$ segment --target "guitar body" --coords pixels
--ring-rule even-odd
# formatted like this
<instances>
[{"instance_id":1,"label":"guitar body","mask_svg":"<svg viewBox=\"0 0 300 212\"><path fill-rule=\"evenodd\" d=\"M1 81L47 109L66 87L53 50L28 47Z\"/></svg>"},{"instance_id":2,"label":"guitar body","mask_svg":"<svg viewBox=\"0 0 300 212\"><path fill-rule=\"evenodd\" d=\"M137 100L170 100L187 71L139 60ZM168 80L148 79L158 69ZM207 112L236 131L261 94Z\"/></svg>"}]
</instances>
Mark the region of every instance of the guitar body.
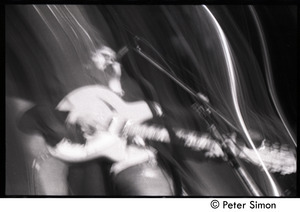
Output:
<instances>
[{"instance_id":1,"label":"guitar body","mask_svg":"<svg viewBox=\"0 0 300 212\"><path fill-rule=\"evenodd\" d=\"M131 103L128 103L124 101L117 95L113 92L102 86L96 85L89 86L85 86L77 89L68 94L65 98L63 98L56 108L61 111L96 111L94 112L100 111L102 116L107 116L107 117L116 115L117 116L131 121L135 123L141 123L152 118L153 118L152 112L145 101L139 101ZM71 122L74 120L72 118Z\"/></svg>"},{"instance_id":2,"label":"guitar body","mask_svg":"<svg viewBox=\"0 0 300 212\"><path fill-rule=\"evenodd\" d=\"M133 147L129 148L126 147L126 140L122 139L119 134L122 130L123 125L120 127L116 126L124 120L126 121L130 120L132 123L139 124L154 117L146 102L140 101L129 103L125 102L117 95L103 86L95 85L81 87L75 90L70 93L61 100L57 106L56 110L69 112L66 122L69 124L74 124L84 120L80 125L82 128L82 123L86 124L86 129L91 126L99 124L102 126L90 136L84 133L83 134L86 140L86 144L83 152L81 146L67 142L60 142L57 146L57 148L63 150L63 154L53 152L52 154L63 160L71 162L81 162L103 157L115 162L120 162L124 159L128 151L132 151ZM117 122L113 121L116 116ZM137 151L138 156L140 151Z\"/></svg>"}]
</instances>

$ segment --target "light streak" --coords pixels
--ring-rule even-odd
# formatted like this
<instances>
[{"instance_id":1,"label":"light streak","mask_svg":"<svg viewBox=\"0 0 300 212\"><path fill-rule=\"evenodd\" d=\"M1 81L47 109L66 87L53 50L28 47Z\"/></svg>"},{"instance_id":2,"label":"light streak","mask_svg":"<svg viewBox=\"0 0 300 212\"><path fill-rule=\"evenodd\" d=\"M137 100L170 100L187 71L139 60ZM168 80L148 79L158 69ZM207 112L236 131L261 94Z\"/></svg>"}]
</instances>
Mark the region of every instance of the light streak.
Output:
<instances>
[{"instance_id":1,"label":"light streak","mask_svg":"<svg viewBox=\"0 0 300 212\"><path fill-rule=\"evenodd\" d=\"M90 41L93 45L94 47L95 45L89 34L84 28L78 21L73 14L72 14L67 6L65 6L65 7L75 21L87 36Z\"/></svg>"},{"instance_id":2,"label":"light streak","mask_svg":"<svg viewBox=\"0 0 300 212\"><path fill-rule=\"evenodd\" d=\"M293 136L285 120L284 116L281 111L282 111L279 104L275 93L273 88L274 88L271 72L271 65L269 59L269 54L267 49L267 45L265 39L264 33L263 32L262 27L257 14L252 6L249 6L252 15L253 15L256 25L257 26L259 35L261 39L260 38L264 60L264 64L267 75L267 82L271 97L271 99L272 99L277 112L282 122L292 141L297 148L297 144L296 141Z\"/></svg>"},{"instance_id":3,"label":"light streak","mask_svg":"<svg viewBox=\"0 0 300 212\"><path fill-rule=\"evenodd\" d=\"M53 31L52 27L49 26L51 26L44 16L42 14L38 8L37 6L33 5L33 7L37 12L48 27L53 35L58 42L59 40L59 38L57 37L55 32Z\"/></svg>"},{"instance_id":4,"label":"light streak","mask_svg":"<svg viewBox=\"0 0 300 212\"><path fill-rule=\"evenodd\" d=\"M222 49L224 51L225 61L226 59L227 68L229 75L231 92L232 94L232 98L237 116L241 126L250 144L258 158L260 163L270 182L275 196L280 196L280 194L274 181L272 177L267 169L254 144L251 138L244 122L243 119L240 109L237 97L236 81L235 77L233 61L232 61L230 49L229 44L225 35L222 29L217 21L213 15L208 8L204 5L203 6L208 13L212 19L215 26L216 26L217 32L219 36L221 41Z\"/></svg>"}]
</instances>

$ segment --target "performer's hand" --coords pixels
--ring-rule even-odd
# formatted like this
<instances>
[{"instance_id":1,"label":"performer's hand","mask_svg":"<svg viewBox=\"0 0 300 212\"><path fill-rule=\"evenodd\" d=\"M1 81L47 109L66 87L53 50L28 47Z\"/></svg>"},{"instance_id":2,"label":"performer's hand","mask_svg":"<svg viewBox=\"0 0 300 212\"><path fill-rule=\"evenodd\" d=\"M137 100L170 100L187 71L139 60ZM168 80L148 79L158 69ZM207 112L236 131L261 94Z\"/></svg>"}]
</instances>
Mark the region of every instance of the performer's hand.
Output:
<instances>
[{"instance_id":1,"label":"performer's hand","mask_svg":"<svg viewBox=\"0 0 300 212\"><path fill-rule=\"evenodd\" d=\"M82 162L94 159L101 157L105 157L113 161L118 161L123 160L126 156L126 141L111 133L107 132L100 132L92 136L87 140L85 145L72 143L69 139L64 139L60 142L54 147L47 146L50 154L57 158L69 162Z\"/></svg>"},{"instance_id":2,"label":"performer's hand","mask_svg":"<svg viewBox=\"0 0 300 212\"><path fill-rule=\"evenodd\" d=\"M127 146L127 141L123 139L116 134L106 131L102 131L91 137L87 140L86 145L87 151L90 156L97 157L105 157L115 162L123 160L126 156Z\"/></svg>"}]
</instances>

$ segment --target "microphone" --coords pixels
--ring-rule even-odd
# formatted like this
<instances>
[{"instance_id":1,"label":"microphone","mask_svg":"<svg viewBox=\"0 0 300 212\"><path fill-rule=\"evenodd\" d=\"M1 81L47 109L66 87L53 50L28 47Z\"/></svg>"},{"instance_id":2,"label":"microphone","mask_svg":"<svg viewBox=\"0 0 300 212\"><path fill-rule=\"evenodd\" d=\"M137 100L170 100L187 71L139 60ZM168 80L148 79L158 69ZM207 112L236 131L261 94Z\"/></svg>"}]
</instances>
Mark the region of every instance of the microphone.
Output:
<instances>
[{"instance_id":1,"label":"microphone","mask_svg":"<svg viewBox=\"0 0 300 212\"><path fill-rule=\"evenodd\" d=\"M126 55L128 53L129 49L127 46L124 46L117 52L116 57L116 61L120 61L124 55Z\"/></svg>"}]
</instances>

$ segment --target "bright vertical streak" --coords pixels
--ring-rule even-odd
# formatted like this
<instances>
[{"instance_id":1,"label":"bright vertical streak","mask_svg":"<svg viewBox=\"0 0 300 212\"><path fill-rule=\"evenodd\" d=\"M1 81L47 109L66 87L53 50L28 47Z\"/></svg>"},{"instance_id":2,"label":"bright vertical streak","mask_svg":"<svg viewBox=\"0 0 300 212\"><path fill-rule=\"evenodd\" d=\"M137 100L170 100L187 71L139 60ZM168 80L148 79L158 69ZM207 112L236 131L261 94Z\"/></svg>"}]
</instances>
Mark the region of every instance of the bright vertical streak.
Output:
<instances>
[{"instance_id":1,"label":"bright vertical streak","mask_svg":"<svg viewBox=\"0 0 300 212\"><path fill-rule=\"evenodd\" d=\"M53 6L57 13L60 15L60 18L56 15L54 10L51 8L52 6L48 6L49 10L51 11L53 15L61 26L64 31L65 31L65 29L64 25L61 20L62 19L67 19L67 17L59 10L57 6ZM71 24L69 24L69 26L73 33L76 37L76 38L80 38L79 37L75 31ZM66 22L68 21L66 20L65 20Z\"/></svg>"},{"instance_id":2,"label":"bright vertical streak","mask_svg":"<svg viewBox=\"0 0 300 212\"><path fill-rule=\"evenodd\" d=\"M95 46L95 45L89 34L84 28L78 21L71 11L69 9L66 5L65 7L75 21L82 30L86 35L92 44Z\"/></svg>"},{"instance_id":3,"label":"bright vertical streak","mask_svg":"<svg viewBox=\"0 0 300 212\"><path fill-rule=\"evenodd\" d=\"M258 158L262 167L268 178L272 186L275 196L280 196L280 194L272 177L267 169L258 152L249 134L243 119L240 109L237 97L237 93L235 76L233 64L230 51L229 45L225 35L222 29L217 21L213 15L208 8L204 5L203 7L204 7L212 19L214 24L216 27L219 38L220 37L222 48L223 49L229 75L231 92L234 105L237 116L241 126L250 144Z\"/></svg>"},{"instance_id":4,"label":"bright vertical streak","mask_svg":"<svg viewBox=\"0 0 300 212\"><path fill-rule=\"evenodd\" d=\"M274 105L281 120L285 128L294 144L297 148L297 143L288 127L287 122L285 119L277 99L276 96L276 92L275 94L274 87L271 72L271 65L269 61L269 54L267 49L267 45L266 43L264 34L258 16L253 7L254 6L249 6L251 12L254 18L256 25L257 26L259 35L261 39L262 50L263 54L264 60L265 69L267 73L267 82L271 97L273 101Z\"/></svg>"},{"instance_id":5,"label":"bright vertical streak","mask_svg":"<svg viewBox=\"0 0 300 212\"><path fill-rule=\"evenodd\" d=\"M33 7L37 12L42 19L45 23L57 41L58 40L60 39L56 36L56 34L47 20L44 16L40 11L38 7L34 5L33 6Z\"/></svg>"}]
</instances>

